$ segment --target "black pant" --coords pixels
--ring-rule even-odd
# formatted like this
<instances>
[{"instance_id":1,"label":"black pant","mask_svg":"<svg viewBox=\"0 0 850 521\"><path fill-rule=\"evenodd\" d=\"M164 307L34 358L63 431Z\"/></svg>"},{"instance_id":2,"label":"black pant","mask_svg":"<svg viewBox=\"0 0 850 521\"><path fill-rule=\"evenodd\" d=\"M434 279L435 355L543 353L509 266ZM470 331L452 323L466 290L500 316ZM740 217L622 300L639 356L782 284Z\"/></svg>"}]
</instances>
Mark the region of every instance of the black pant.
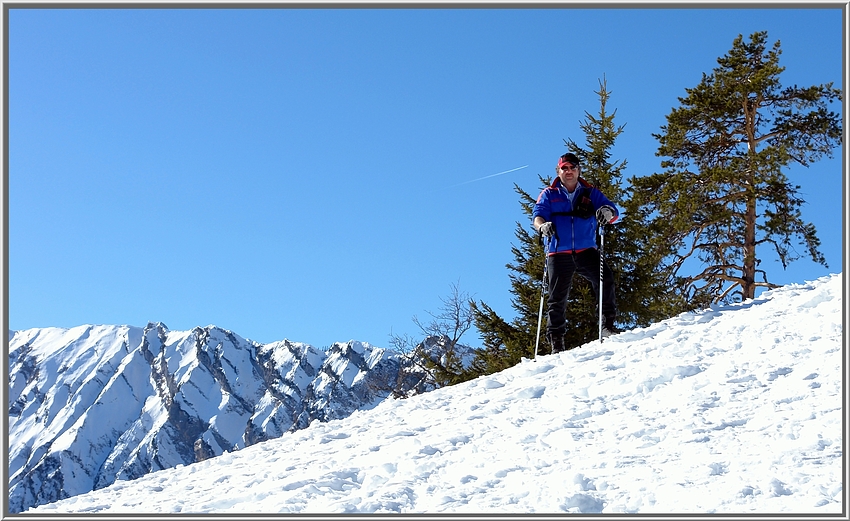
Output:
<instances>
[{"instance_id":1,"label":"black pant","mask_svg":"<svg viewBox=\"0 0 850 521\"><path fill-rule=\"evenodd\" d=\"M600 272L599 268L600 258L598 250L594 248L590 248L577 253L563 253L547 256L548 282L548 332L549 338L565 335L566 329L566 306L572 282L573 275L577 273L584 278L591 284L595 297L598 301ZM603 262L603 280L602 313L607 318L612 319L617 315L613 272L607 264Z\"/></svg>"}]
</instances>

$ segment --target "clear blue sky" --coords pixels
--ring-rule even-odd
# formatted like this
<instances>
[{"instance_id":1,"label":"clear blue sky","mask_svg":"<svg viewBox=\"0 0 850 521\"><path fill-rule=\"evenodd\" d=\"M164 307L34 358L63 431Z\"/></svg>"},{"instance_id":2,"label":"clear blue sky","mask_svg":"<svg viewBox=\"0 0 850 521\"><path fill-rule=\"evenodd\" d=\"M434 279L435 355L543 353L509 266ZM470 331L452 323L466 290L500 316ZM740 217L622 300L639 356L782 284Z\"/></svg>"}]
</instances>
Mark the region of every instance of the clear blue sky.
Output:
<instances>
[{"instance_id":1,"label":"clear blue sky","mask_svg":"<svg viewBox=\"0 0 850 521\"><path fill-rule=\"evenodd\" d=\"M734 37L764 30L782 45L783 85L843 84L842 3L827 9L771 8L626 8L464 9L10 9L9 14L9 328L162 322L175 331L214 324L261 343L287 339L323 346L353 339L388 348L389 333L417 335L412 316L438 310L452 283L511 318L508 271L516 221L526 222L512 183L536 195L539 175L550 176L567 138L585 144L579 124L600 108L596 91L603 75L612 94L608 107L626 127L614 150L615 160L627 160L626 178L660 171L655 138L670 111L731 48ZM808 200L802 216L816 225L829 269L803 257L784 272L779 262L765 262L773 283L799 282L842 271L842 151L835 158L786 172ZM464 340L476 346L474 330ZM470 181L520 167L511 173Z\"/></svg>"}]
</instances>

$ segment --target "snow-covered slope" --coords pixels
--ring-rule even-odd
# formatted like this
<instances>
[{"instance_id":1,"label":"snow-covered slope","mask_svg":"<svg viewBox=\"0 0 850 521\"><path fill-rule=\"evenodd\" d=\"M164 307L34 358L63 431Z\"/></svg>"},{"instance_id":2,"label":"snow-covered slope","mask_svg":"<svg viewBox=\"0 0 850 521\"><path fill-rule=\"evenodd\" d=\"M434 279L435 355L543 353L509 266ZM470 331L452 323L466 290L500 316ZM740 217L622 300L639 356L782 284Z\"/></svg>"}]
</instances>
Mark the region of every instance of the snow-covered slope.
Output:
<instances>
[{"instance_id":1,"label":"snow-covered slope","mask_svg":"<svg viewBox=\"0 0 850 521\"><path fill-rule=\"evenodd\" d=\"M841 514L846 511L846 492L843 488L843 380L846 359L842 347L842 276L834 275L809 283L784 287L739 305L684 314L643 329L631 331L560 354L526 361L506 371L404 400L387 400L370 410L358 411L343 419L321 423L216 458L151 474L32 510L40 514L71 513L402 513L761 513Z\"/></svg>"},{"instance_id":2,"label":"snow-covered slope","mask_svg":"<svg viewBox=\"0 0 850 521\"><path fill-rule=\"evenodd\" d=\"M315 420L326 421L345 417L358 408L371 408L387 397L397 379L402 361L398 354L355 341L335 344L325 353L305 344L285 341L261 345L214 326L186 331L170 331L160 323L141 328L126 326L85 326L69 329L47 328L12 332L10 336L9 441L10 511L15 512L100 488L119 480L133 479L153 471L201 461L309 426Z\"/></svg>"}]
</instances>

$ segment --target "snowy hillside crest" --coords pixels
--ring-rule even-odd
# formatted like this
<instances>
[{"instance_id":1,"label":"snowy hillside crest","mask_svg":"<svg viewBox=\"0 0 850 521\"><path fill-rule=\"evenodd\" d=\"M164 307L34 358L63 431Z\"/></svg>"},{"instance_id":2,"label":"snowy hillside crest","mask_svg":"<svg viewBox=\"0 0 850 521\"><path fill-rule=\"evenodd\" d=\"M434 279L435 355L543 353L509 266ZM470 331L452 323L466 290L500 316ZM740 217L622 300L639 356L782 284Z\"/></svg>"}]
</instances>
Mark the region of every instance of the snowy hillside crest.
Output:
<instances>
[{"instance_id":1,"label":"snowy hillside crest","mask_svg":"<svg viewBox=\"0 0 850 521\"><path fill-rule=\"evenodd\" d=\"M767 292L752 301L679 315L649 327L630 331L560 354L528 360L502 372L402 400L387 399L339 419L318 423L222 456L153 473L32 509L30 513L166 514L323 513L755 513L839 514L846 511L846 493L843 488L843 373L842 278L840 274ZM168 369L177 383L186 371L176 362ZM257 425L273 415L270 408L257 407ZM21 374L34 372L19 352ZM168 336L170 346L183 345ZM349 372L343 381L356 382Z\"/></svg>"}]
</instances>

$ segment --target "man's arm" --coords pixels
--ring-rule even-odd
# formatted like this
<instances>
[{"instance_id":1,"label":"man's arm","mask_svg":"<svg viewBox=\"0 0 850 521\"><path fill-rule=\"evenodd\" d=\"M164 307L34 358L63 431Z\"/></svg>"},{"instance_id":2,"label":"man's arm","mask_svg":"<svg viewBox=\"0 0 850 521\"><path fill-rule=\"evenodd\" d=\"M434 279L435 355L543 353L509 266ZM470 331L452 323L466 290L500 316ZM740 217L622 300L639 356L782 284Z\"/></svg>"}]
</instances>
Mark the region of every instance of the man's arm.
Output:
<instances>
[{"instance_id":1,"label":"man's arm","mask_svg":"<svg viewBox=\"0 0 850 521\"><path fill-rule=\"evenodd\" d=\"M535 217L533 221L533 225L536 231L540 232L540 226L544 224L546 222L542 217L538 216L536 217Z\"/></svg>"}]
</instances>

